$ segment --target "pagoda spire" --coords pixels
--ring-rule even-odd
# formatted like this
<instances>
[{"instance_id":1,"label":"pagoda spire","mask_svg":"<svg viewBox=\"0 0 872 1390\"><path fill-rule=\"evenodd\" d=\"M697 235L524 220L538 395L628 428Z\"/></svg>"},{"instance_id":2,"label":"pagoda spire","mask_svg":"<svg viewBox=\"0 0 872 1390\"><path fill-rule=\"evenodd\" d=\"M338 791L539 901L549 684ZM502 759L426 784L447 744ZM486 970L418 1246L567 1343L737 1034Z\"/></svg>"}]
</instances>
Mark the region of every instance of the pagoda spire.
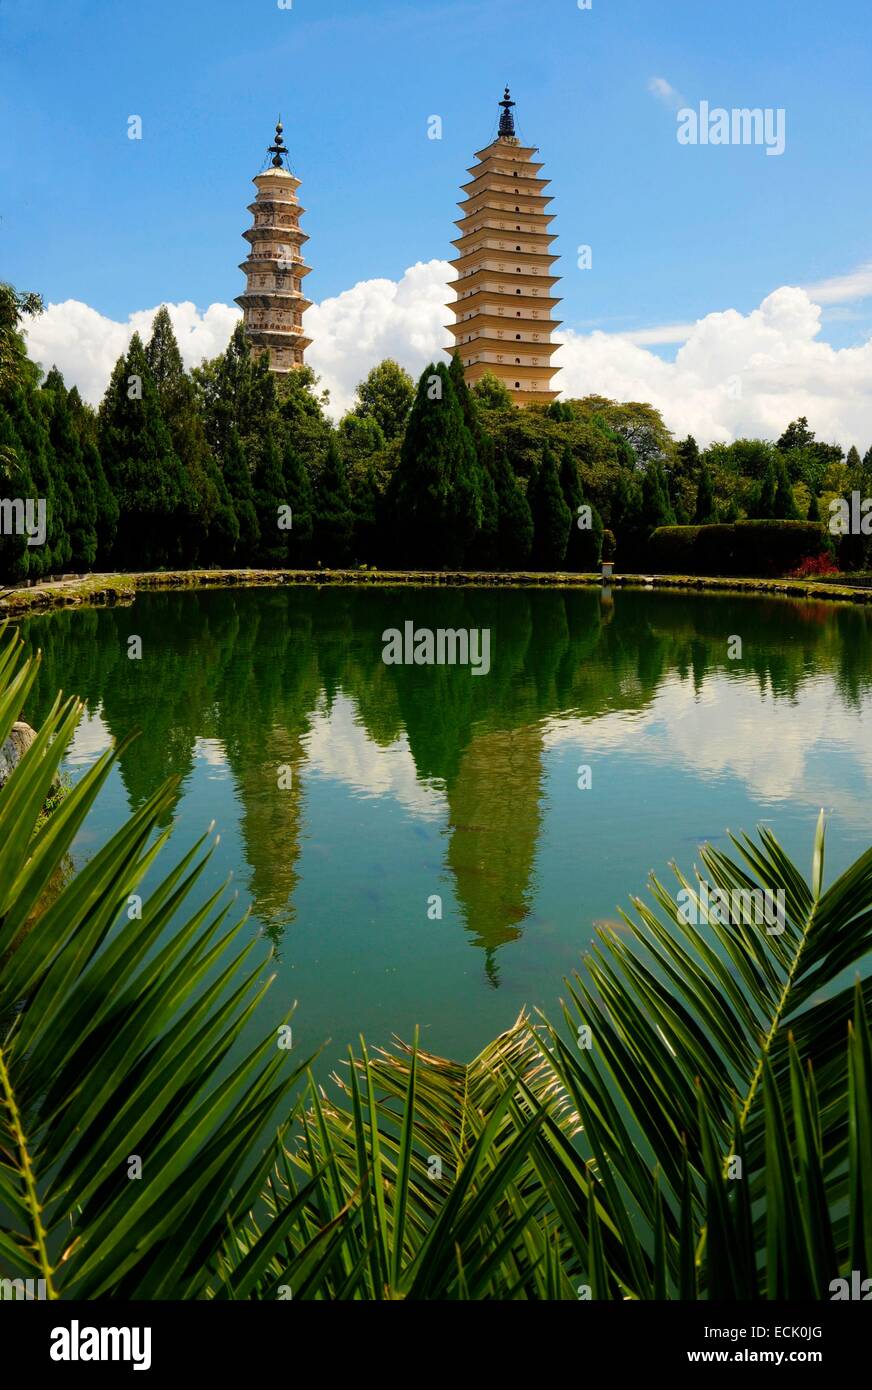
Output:
<instances>
[{"instance_id":1,"label":"pagoda spire","mask_svg":"<svg viewBox=\"0 0 872 1390\"><path fill-rule=\"evenodd\" d=\"M289 154L283 139L283 125L280 117L275 129L274 143L268 149L268 154L273 155L272 167L278 169L289 166Z\"/></svg>"},{"instance_id":2,"label":"pagoda spire","mask_svg":"<svg viewBox=\"0 0 872 1390\"><path fill-rule=\"evenodd\" d=\"M452 286L457 300L450 306L457 321L449 328L456 342L448 351L460 354L467 382L472 385L489 373L501 380L515 404L521 406L547 404L559 395L553 384L558 371L551 363L560 345L551 339L559 323L552 314L560 302L554 292L560 278L554 273L557 260L551 200L536 149L522 145L516 135L512 99L507 86L498 136L477 155L464 191L456 257L451 263L458 275Z\"/></svg>"},{"instance_id":3,"label":"pagoda spire","mask_svg":"<svg viewBox=\"0 0 872 1390\"><path fill-rule=\"evenodd\" d=\"M506 84L503 100L498 104L503 108L499 125L499 138L515 138L516 134L515 122L512 108L517 104L511 99L510 88Z\"/></svg>"},{"instance_id":4,"label":"pagoda spire","mask_svg":"<svg viewBox=\"0 0 872 1390\"><path fill-rule=\"evenodd\" d=\"M305 351L312 343L303 330L302 318L311 303L304 294L303 279L311 272L304 259L302 248L309 239L300 226L300 219L305 210L300 205L296 194L301 182L291 171L280 118L268 153L270 166L255 177L256 199L248 207L253 216L253 225L243 234L250 247L247 258L239 268L246 274L246 291L235 300L243 310L245 333L253 355L266 357L273 372L284 375L305 366Z\"/></svg>"}]
</instances>

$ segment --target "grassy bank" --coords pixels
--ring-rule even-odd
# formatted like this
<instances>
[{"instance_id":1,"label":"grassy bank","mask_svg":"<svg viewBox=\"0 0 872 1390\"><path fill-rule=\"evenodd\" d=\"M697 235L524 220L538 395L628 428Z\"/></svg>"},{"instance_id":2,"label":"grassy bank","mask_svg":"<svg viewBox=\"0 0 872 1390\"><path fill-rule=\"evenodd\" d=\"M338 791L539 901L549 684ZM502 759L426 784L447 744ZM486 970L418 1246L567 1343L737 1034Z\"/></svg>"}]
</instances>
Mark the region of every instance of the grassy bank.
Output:
<instances>
[{"instance_id":1,"label":"grassy bank","mask_svg":"<svg viewBox=\"0 0 872 1390\"><path fill-rule=\"evenodd\" d=\"M296 585L322 585L516 587L592 588L603 585L600 576L569 573L444 571L351 570L216 570L97 575L69 578L26 588L0 589L0 617L74 606L133 603L136 593L155 589L170 590ZM701 577L677 575L648 576L636 574L619 574L611 582L612 588L647 588L778 595L790 597L872 603L872 588L856 586L844 581Z\"/></svg>"}]
</instances>

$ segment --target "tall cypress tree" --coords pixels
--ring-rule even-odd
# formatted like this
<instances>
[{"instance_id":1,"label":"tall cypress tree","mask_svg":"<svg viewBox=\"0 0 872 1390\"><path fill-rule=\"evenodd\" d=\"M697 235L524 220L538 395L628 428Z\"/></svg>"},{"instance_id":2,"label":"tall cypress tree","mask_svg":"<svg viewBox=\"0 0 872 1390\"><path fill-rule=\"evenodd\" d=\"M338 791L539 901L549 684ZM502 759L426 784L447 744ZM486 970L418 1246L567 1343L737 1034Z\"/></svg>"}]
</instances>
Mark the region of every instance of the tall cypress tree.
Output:
<instances>
[{"instance_id":1,"label":"tall cypress tree","mask_svg":"<svg viewBox=\"0 0 872 1390\"><path fill-rule=\"evenodd\" d=\"M788 475L787 463L783 455L779 453L775 466L776 488L773 507L773 514L776 519L784 519L795 520L799 518L799 514Z\"/></svg>"},{"instance_id":2,"label":"tall cypress tree","mask_svg":"<svg viewBox=\"0 0 872 1390\"><path fill-rule=\"evenodd\" d=\"M556 458L546 446L540 464L531 482L532 497L528 494L534 527L533 568L544 571L556 571L564 568L566 559L572 517L562 492Z\"/></svg>"},{"instance_id":3,"label":"tall cypress tree","mask_svg":"<svg viewBox=\"0 0 872 1390\"><path fill-rule=\"evenodd\" d=\"M602 553L603 525L598 512L592 504L586 504L576 461L571 449L568 445L562 455L560 479L564 499L570 511L571 525L565 565L568 570L578 573L591 573L599 567Z\"/></svg>"},{"instance_id":4,"label":"tall cypress tree","mask_svg":"<svg viewBox=\"0 0 872 1390\"><path fill-rule=\"evenodd\" d=\"M36 578L65 570L69 565L72 549L66 526L73 508L72 496L62 472L58 469L50 438L48 400L37 388L39 371L32 363L26 362L27 371L23 382L6 392L6 404L18 439L19 458L26 461L26 469L32 484L31 498L38 504L44 503L46 521L44 543L30 547L27 576Z\"/></svg>"},{"instance_id":5,"label":"tall cypress tree","mask_svg":"<svg viewBox=\"0 0 872 1390\"><path fill-rule=\"evenodd\" d=\"M482 525L482 500L478 460L448 368L431 364L422 374L403 443L399 463L391 482L390 499L394 536L404 562L439 568L459 566L474 555L474 541Z\"/></svg>"},{"instance_id":6,"label":"tall cypress tree","mask_svg":"<svg viewBox=\"0 0 872 1390\"><path fill-rule=\"evenodd\" d=\"M63 501L67 503L64 521L70 543L69 565L77 572L92 571L97 557L97 508L92 483L85 466L81 443L69 405L67 392L61 373L54 366L46 378L42 390L46 401L50 440L54 454L55 470L65 485Z\"/></svg>"},{"instance_id":7,"label":"tall cypress tree","mask_svg":"<svg viewBox=\"0 0 872 1390\"><path fill-rule=\"evenodd\" d=\"M502 570L523 570L529 565L533 548L534 524L527 496L523 491L504 451L495 450L493 472L499 520L498 541L498 564Z\"/></svg>"},{"instance_id":8,"label":"tall cypress tree","mask_svg":"<svg viewBox=\"0 0 872 1390\"><path fill-rule=\"evenodd\" d=\"M234 427L228 437L224 458L223 475L238 526L238 538L235 557L236 563L243 568L255 565L260 543L260 533L255 503L251 472L245 450L238 433Z\"/></svg>"},{"instance_id":9,"label":"tall cypress tree","mask_svg":"<svg viewBox=\"0 0 872 1390\"><path fill-rule=\"evenodd\" d=\"M118 503L107 481L98 446L98 421L95 411L83 402L77 388L73 386L68 393L67 403L73 425L80 443L83 465L90 482L95 504L95 526L97 546L96 565L103 569L108 567L114 546L119 513Z\"/></svg>"},{"instance_id":10,"label":"tall cypress tree","mask_svg":"<svg viewBox=\"0 0 872 1390\"><path fill-rule=\"evenodd\" d=\"M570 534L565 565L568 570L578 573L593 573L601 563L604 530L602 519L593 503L586 503L577 465L571 450L568 446L564 451L561 468L561 484L564 497L570 510L571 521Z\"/></svg>"},{"instance_id":11,"label":"tall cypress tree","mask_svg":"<svg viewBox=\"0 0 872 1390\"><path fill-rule=\"evenodd\" d=\"M379 527L382 516L382 497L373 463L369 462L355 477L351 486L353 525L353 536L352 547L354 558L360 563L371 564L377 562L380 556Z\"/></svg>"},{"instance_id":12,"label":"tall cypress tree","mask_svg":"<svg viewBox=\"0 0 872 1390\"><path fill-rule=\"evenodd\" d=\"M193 380L186 372L167 308L163 305L155 316L150 340L146 348L146 358L155 384L162 413L171 437L174 451L182 466L183 488L181 505L177 521L181 559L192 565L205 558L215 558L227 550L236 528L229 497L207 437L206 428Z\"/></svg>"},{"instance_id":13,"label":"tall cypress tree","mask_svg":"<svg viewBox=\"0 0 872 1390\"><path fill-rule=\"evenodd\" d=\"M849 500L854 492L859 492L861 501L872 496L872 449L868 452L862 462L856 446L851 446L846 457L847 483L847 495ZM849 534L840 538L838 546L838 555L840 567L846 570L855 571L865 569L872 558L872 539L861 534Z\"/></svg>"},{"instance_id":14,"label":"tall cypress tree","mask_svg":"<svg viewBox=\"0 0 872 1390\"><path fill-rule=\"evenodd\" d=\"M307 469L301 457L291 443L286 443L283 461L284 492L287 504L292 509L292 528L288 544L289 564L300 569L311 562L311 550L313 538L313 493Z\"/></svg>"},{"instance_id":15,"label":"tall cypress tree","mask_svg":"<svg viewBox=\"0 0 872 1390\"><path fill-rule=\"evenodd\" d=\"M765 470L759 484L755 487L752 497L751 511L755 519L769 520L775 518L776 495L778 482L773 457L767 459Z\"/></svg>"},{"instance_id":16,"label":"tall cypress tree","mask_svg":"<svg viewBox=\"0 0 872 1390\"><path fill-rule=\"evenodd\" d=\"M642 514L646 531L650 535L658 527L675 524L675 515L669 501L666 478L661 464L656 460L649 463L645 470L642 481Z\"/></svg>"},{"instance_id":17,"label":"tall cypress tree","mask_svg":"<svg viewBox=\"0 0 872 1390\"><path fill-rule=\"evenodd\" d=\"M324 463L314 489L314 543L317 559L331 567L342 567L349 562L353 524L352 501L345 467L337 440L332 436Z\"/></svg>"},{"instance_id":18,"label":"tall cypress tree","mask_svg":"<svg viewBox=\"0 0 872 1390\"><path fill-rule=\"evenodd\" d=\"M707 465L703 462L699 475L696 508L694 519L696 525L708 525L717 522L717 513L712 476Z\"/></svg>"},{"instance_id":19,"label":"tall cypress tree","mask_svg":"<svg viewBox=\"0 0 872 1390\"><path fill-rule=\"evenodd\" d=\"M481 522L478 534L471 543L466 562L479 570L488 570L497 567L499 547L499 516L495 474L495 451L493 441L483 425L477 404L467 384L460 354L454 351L448 371L473 445L476 484L481 500Z\"/></svg>"},{"instance_id":20,"label":"tall cypress tree","mask_svg":"<svg viewBox=\"0 0 872 1390\"><path fill-rule=\"evenodd\" d=\"M151 569L174 564L179 560L178 516L185 502L185 480L182 466L174 451L141 339L134 333L127 356L118 361L99 412L99 448L107 478L119 504L119 518L114 550L116 562L122 567Z\"/></svg>"},{"instance_id":21,"label":"tall cypress tree","mask_svg":"<svg viewBox=\"0 0 872 1390\"><path fill-rule=\"evenodd\" d=\"M288 506L285 490L285 482L280 451L275 435L270 433L266 440L252 479L253 497L260 538L257 562L267 568L279 568L287 566L289 557L289 530L283 528L284 516L281 511Z\"/></svg>"},{"instance_id":22,"label":"tall cypress tree","mask_svg":"<svg viewBox=\"0 0 872 1390\"><path fill-rule=\"evenodd\" d=\"M27 463L27 457L9 413L4 407L0 397L0 500L37 498L37 494ZM0 529L0 580L11 583L20 582L34 574L39 574L41 569L35 548L28 546L27 536L13 527L7 528Z\"/></svg>"}]
</instances>

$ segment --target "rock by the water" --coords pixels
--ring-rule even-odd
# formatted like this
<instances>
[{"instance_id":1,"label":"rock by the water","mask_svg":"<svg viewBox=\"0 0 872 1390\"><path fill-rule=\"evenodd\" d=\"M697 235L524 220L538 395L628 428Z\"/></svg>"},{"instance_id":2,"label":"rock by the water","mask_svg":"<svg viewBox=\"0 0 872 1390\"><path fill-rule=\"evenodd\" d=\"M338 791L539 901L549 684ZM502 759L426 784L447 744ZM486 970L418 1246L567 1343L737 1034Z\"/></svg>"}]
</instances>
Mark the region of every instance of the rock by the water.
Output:
<instances>
[{"instance_id":1,"label":"rock by the water","mask_svg":"<svg viewBox=\"0 0 872 1390\"><path fill-rule=\"evenodd\" d=\"M15 722L9 736L0 748L0 788L4 785L37 737L36 731L25 722ZM55 778L52 785L52 792L59 786L59 779Z\"/></svg>"}]
</instances>

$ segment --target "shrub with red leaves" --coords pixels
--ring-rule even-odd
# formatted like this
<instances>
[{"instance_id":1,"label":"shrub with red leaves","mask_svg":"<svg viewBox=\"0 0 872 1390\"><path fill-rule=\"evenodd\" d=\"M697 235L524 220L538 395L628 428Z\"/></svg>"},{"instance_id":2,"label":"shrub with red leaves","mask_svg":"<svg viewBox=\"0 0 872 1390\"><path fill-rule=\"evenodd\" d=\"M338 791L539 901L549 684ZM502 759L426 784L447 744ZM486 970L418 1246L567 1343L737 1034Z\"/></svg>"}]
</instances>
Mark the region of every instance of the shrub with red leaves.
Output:
<instances>
[{"instance_id":1,"label":"shrub with red leaves","mask_svg":"<svg viewBox=\"0 0 872 1390\"><path fill-rule=\"evenodd\" d=\"M806 557L797 569L791 572L787 577L799 579L836 576L840 573L831 556L825 552L818 555Z\"/></svg>"}]
</instances>

